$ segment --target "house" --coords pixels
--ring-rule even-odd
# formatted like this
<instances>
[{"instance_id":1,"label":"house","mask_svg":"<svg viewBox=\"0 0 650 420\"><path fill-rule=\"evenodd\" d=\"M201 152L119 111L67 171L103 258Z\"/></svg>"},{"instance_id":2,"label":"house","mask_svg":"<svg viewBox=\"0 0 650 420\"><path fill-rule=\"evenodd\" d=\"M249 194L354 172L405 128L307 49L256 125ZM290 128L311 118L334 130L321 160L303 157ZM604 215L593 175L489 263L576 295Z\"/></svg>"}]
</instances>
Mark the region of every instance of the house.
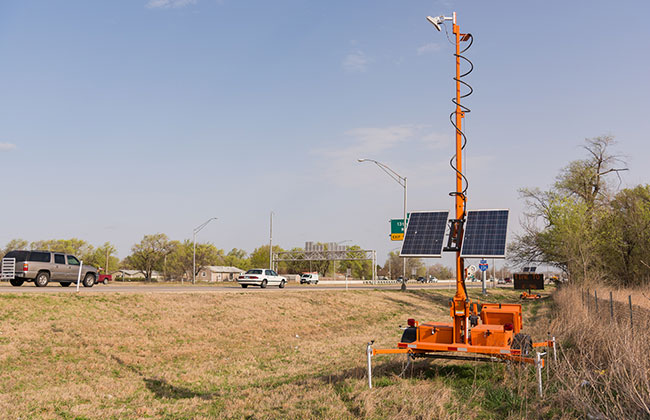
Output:
<instances>
[{"instance_id":1,"label":"house","mask_svg":"<svg viewBox=\"0 0 650 420\"><path fill-rule=\"evenodd\" d=\"M114 280L122 280L126 279L131 280L145 280L145 275L141 271L137 270L123 269L119 269L121 270L114 271L110 273ZM151 280L159 281L163 279L162 273L156 271L152 271Z\"/></svg>"},{"instance_id":2,"label":"house","mask_svg":"<svg viewBox=\"0 0 650 420\"><path fill-rule=\"evenodd\" d=\"M233 281L237 279L240 275L246 271L240 269L236 267L228 266L206 266L200 270L196 277L197 281L213 282L220 281Z\"/></svg>"}]
</instances>

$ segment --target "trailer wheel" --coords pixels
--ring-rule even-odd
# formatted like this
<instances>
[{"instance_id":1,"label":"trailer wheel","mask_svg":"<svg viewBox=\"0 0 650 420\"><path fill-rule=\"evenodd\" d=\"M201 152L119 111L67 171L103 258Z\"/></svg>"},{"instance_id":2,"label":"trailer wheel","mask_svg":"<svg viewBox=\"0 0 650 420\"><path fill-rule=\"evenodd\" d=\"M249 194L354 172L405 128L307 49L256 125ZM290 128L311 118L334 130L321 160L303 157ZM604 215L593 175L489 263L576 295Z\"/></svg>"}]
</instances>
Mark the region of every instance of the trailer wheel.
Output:
<instances>
[{"instance_id":1,"label":"trailer wheel","mask_svg":"<svg viewBox=\"0 0 650 420\"><path fill-rule=\"evenodd\" d=\"M521 355L525 357L530 356L532 349L532 339L529 335L521 333L517 333L514 337L512 344L512 349L517 349L521 350Z\"/></svg>"},{"instance_id":2,"label":"trailer wheel","mask_svg":"<svg viewBox=\"0 0 650 420\"><path fill-rule=\"evenodd\" d=\"M15 287L21 287L24 282L24 280L16 279L11 279L10 282L11 285Z\"/></svg>"}]
</instances>

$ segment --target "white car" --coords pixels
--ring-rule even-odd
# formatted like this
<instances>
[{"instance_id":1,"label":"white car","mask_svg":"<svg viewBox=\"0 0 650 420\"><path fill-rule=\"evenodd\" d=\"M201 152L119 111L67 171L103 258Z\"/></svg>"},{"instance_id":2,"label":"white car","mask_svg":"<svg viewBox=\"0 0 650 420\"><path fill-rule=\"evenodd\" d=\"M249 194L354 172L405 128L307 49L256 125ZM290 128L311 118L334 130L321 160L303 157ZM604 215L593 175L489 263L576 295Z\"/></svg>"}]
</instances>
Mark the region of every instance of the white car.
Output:
<instances>
[{"instance_id":1,"label":"white car","mask_svg":"<svg viewBox=\"0 0 650 420\"><path fill-rule=\"evenodd\" d=\"M319 274L317 273L303 273L301 276L300 280L300 284L310 284L315 283L313 284L318 284L319 280Z\"/></svg>"},{"instance_id":2,"label":"white car","mask_svg":"<svg viewBox=\"0 0 650 420\"><path fill-rule=\"evenodd\" d=\"M236 280L241 286L243 288L247 288L249 285L258 286L265 289L268 285L276 285L280 288L284 288L286 283L286 278L278 275L274 270L266 269L250 269Z\"/></svg>"}]
</instances>

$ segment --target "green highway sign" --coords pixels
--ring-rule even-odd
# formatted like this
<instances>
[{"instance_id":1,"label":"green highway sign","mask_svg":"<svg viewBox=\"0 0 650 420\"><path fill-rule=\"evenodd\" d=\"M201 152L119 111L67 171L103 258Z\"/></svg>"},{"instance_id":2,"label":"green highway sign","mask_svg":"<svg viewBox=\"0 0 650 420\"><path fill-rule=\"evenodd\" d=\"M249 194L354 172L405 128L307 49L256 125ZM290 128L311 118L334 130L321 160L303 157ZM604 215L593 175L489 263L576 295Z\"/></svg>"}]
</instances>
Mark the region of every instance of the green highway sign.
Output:
<instances>
[{"instance_id":1,"label":"green highway sign","mask_svg":"<svg viewBox=\"0 0 650 420\"><path fill-rule=\"evenodd\" d=\"M396 241L403 240L404 234L404 219L390 219L391 229L391 240ZM407 214L407 221L408 223L408 218L411 214Z\"/></svg>"}]
</instances>

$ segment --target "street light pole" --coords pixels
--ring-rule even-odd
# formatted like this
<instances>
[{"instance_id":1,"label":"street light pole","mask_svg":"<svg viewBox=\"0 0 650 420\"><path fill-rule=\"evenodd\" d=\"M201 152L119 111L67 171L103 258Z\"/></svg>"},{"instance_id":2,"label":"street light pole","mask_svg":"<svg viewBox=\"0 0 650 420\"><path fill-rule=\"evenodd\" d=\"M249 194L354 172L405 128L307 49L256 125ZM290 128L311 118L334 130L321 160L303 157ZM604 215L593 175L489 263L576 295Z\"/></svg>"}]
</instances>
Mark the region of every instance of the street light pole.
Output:
<instances>
[{"instance_id":1,"label":"street light pole","mask_svg":"<svg viewBox=\"0 0 650 420\"><path fill-rule=\"evenodd\" d=\"M272 210L270 213L270 237L269 256L269 269L273 270L272 247L272 236L273 228L272 230L273 220L273 216L274 212Z\"/></svg>"},{"instance_id":2,"label":"street light pole","mask_svg":"<svg viewBox=\"0 0 650 420\"><path fill-rule=\"evenodd\" d=\"M217 220L217 218L216 217L212 217L202 224L197 227L198 228L193 229L193 273L192 271L193 277L192 284L195 284L196 270L196 237L197 233L201 231L209 222L213 220Z\"/></svg>"},{"instance_id":3,"label":"street light pole","mask_svg":"<svg viewBox=\"0 0 650 420\"><path fill-rule=\"evenodd\" d=\"M403 187L404 191L403 219L404 231L404 236L406 231L407 215L407 178L400 175L388 166L385 164L372 159L358 159L358 162L366 162L366 161L375 163L376 165L386 173L401 186ZM403 273L401 289L402 291L406 290L406 259L407 258L403 257Z\"/></svg>"}]
</instances>

